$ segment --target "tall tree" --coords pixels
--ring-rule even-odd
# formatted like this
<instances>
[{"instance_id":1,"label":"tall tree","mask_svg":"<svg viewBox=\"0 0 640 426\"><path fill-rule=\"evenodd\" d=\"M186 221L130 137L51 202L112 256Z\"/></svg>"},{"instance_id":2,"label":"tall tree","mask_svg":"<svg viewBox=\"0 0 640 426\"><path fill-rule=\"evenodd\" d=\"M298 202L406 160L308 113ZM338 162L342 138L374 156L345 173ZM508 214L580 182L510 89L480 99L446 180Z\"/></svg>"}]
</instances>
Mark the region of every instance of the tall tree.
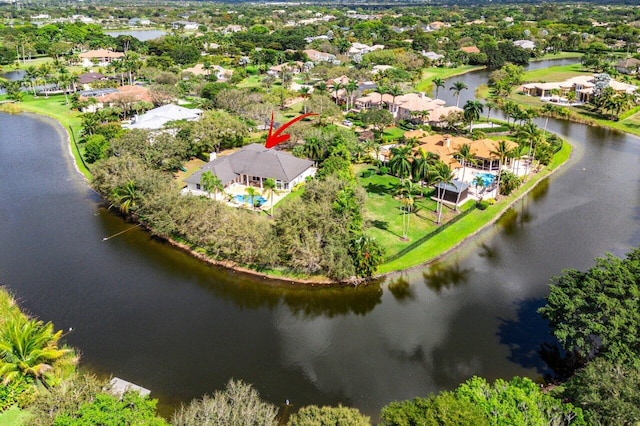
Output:
<instances>
[{"instance_id":1,"label":"tall tree","mask_svg":"<svg viewBox=\"0 0 640 426\"><path fill-rule=\"evenodd\" d=\"M478 101L474 100L470 100L465 103L463 110L463 115L466 121L469 122L469 133L472 129L473 122L479 119L482 112L484 108L482 103Z\"/></svg>"},{"instance_id":2,"label":"tall tree","mask_svg":"<svg viewBox=\"0 0 640 426\"><path fill-rule=\"evenodd\" d=\"M217 195L219 191L223 191L224 187L221 181L218 176L214 175L211 171L206 171L201 175L201 179L200 181L203 188L211 197L212 190L214 193L214 199L217 199Z\"/></svg>"},{"instance_id":3,"label":"tall tree","mask_svg":"<svg viewBox=\"0 0 640 426\"><path fill-rule=\"evenodd\" d=\"M406 145L398 145L390 149L392 157L389 162L389 167L392 173L401 179L404 179L410 177L412 168L410 159L412 154L412 150L410 146Z\"/></svg>"},{"instance_id":4,"label":"tall tree","mask_svg":"<svg viewBox=\"0 0 640 426\"><path fill-rule=\"evenodd\" d=\"M455 97L456 95L456 107L459 107L459 101L460 95L462 91L468 89L468 86L462 81L457 81L453 83L453 84L449 89L453 91L454 95Z\"/></svg>"},{"instance_id":5,"label":"tall tree","mask_svg":"<svg viewBox=\"0 0 640 426\"><path fill-rule=\"evenodd\" d=\"M445 81L443 78L437 77L432 80L432 82L435 87L435 99L439 98L438 97L439 91L440 88L444 88L445 86Z\"/></svg>"},{"instance_id":6,"label":"tall tree","mask_svg":"<svg viewBox=\"0 0 640 426\"><path fill-rule=\"evenodd\" d=\"M274 206L274 204L273 199L275 194L277 194L277 187L276 182L273 178L269 178L265 180L264 179L263 186L265 194L269 197L270 203L270 216L273 216Z\"/></svg>"},{"instance_id":7,"label":"tall tree","mask_svg":"<svg viewBox=\"0 0 640 426\"><path fill-rule=\"evenodd\" d=\"M497 185L496 192L496 200L500 199L499 198L500 188L500 182L502 169L505 159L509 157L510 153L510 149L506 140L500 140L494 150L491 151L491 153L499 158Z\"/></svg>"}]
</instances>

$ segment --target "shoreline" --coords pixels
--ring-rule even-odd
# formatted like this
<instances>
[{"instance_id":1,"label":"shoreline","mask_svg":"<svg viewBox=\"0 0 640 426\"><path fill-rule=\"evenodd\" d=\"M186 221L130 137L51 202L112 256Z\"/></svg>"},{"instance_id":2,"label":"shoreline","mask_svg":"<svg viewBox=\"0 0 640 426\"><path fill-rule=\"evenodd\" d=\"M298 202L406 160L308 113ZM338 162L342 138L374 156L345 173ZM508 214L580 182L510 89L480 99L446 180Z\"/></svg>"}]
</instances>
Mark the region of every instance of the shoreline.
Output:
<instances>
[{"instance_id":1,"label":"shoreline","mask_svg":"<svg viewBox=\"0 0 640 426\"><path fill-rule=\"evenodd\" d=\"M244 266L239 265L232 261L217 260L198 252L188 244L176 240L172 238L154 235L151 228L142 222L130 216L122 216L130 218L136 223L141 225L150 237L161 239L176 248L208 264L235 272L272 281L275 284L297 284L311 287L320 286L324 287L331 286L352 286L367 285L372 282L396 273L407 271L426 266L444 257L465 244L497 222L513 204L525 196L542 181L553 174L571 159L572 151L566 160L540 178L532 185L504 206L486 223L466 236L449 248L429 258L422 260L417 264L376 274L369 278L360 278L352 277L343 281L337 281L324 277L312 277L302 278L283 275L273 275ZM66 136L67 149L74 166L76 172L82 176L84 181L91 190L95 191L86 175L81 170L73 151L71 135L61 122L54 117L30 111L21 110L17 113L26 113L39 118L41 117L53 123L59 134L61 130ZM457 74L460 75L475 71L477 71L477 67ZM96 193L103 200L102 194ZM418 250L420 245L412 250Z\"/></svg>"},{"instance_id":2,"label":"shoreline","mask_svg":"<svg viewBox=\"0 0 640 426\"><path fill-rule=\"evenodd\" d=\"M130 216L123 216L142 226L150 237L160 239L173 247L186 253L201 261L213 266L223 268L232 272L271 281L275 285L302 285L310 287L334 287L367 285L371 282L390 275L423 267L439 260L470 241L475 237L497 222L513 204L523 198L543 180L547 178L560 169L572 158L572 151L565 161L540 178L532 185L508 203L486 223L446 250L415 265L376 274L369 278L353 278L343 281L335 281L328 278L302 278L283 275L273 275L240 265L228 260L217 260L198 252L188 244L176 240L172 238L154 235L151 228L144 223ZM51 125L61 137L61 142L66 144L68 154L75 170L82 178L87 187L95 192L88 179L81 171L76 161L71 144L71 136L66 128L56 119L50 116L27 111L20 111L37 119L43 119ZM102 194L96 193L102 199ZM418 245L414 250L420 249Z\"/></svg>"}]
</instances>

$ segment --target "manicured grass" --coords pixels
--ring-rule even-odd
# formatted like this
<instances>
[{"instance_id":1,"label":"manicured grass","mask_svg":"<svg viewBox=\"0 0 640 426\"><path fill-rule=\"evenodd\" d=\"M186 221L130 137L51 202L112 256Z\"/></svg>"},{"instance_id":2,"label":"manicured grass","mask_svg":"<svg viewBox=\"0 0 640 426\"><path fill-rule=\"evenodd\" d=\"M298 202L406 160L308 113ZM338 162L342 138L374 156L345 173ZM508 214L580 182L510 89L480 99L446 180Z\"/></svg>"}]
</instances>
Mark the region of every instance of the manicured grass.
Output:
<instances>
[{"instance_id":1,"label":"manicured grass","mask_svg":"<svg viewBox=\"0 0 640 426\"><path fill-rule=\"evenodd\" d=\"M402 232L403 213L399 199L394 197L394 189L398 182L398 178L388 175L381 175L374 173L367 177L362 177L362 172L368 170L377 171L375 167L368 165L356 165L354 169L358 182L367 192L364 217L368 225L367 234L377 239L386 249L385 258L389 259L399 255L414 245L426 236L438 230L436 207L437 203L430 198L433 193L433 188L425 188L424 197L417 192L414 195L414 205L409 218L408 240L402 240ZM456 214L453 210L445 205L443 209L442 222L444 223L454 218ZM469 202L459 208L463 212L473 207L474 203Z\"/></svg>"},{"instance_id":2,"label":"manicured grass","mask_svg":"<svg viewBox=\"0 0 640 426\"><path fill-rule=\"evenodd\" d=\"M527 82L554 82L566 80L566 79L582 75L592 75L593 72L584 69L581 64L573 64L561 66L555 66L527 71L523 75L522 81Z\"/></svg>"},{"instance_id":3,"label":"manicured grass","mask_svg":"<svg viewBox=\"0 0 640 426\"><path fill-rule=\"evenodd\" d=\"M445 68L435 67L429 68L423 72L421 81L416 84L415 89L420 92L435 93L432 82L434 78L439 78L448 79L448 78L484 68L483 66L466 65L461 67L451 68ZM440 90L444 90L442 87Z\"/></svg>"},{"instance_id":4,"label":"manicured grass","mask_svg":"<svg viewBox=\"0 0 640 426\"><path fill-rule=\"evenodd\" d=\"M244 80L238 84L237 85L238 88L242 88L259 87L261 81L264 77L265 76L257 75L250 75Z\"/></svg>"},{"instance_id":5,"label":"manicured grass","mask_svg":"<svg viewBox=\"0 0 640 426\"><path fill-rule=\"evenodd\" d=\"M583 54L579 52L561 52L559 53L552 53L546 54L538 58L532 60L532 62L546 60L568 59L573 58L579 58L583 56Z\"/></svg>"},{"instance_id":6,"label":"manicured grass","mask_svg":"<svg viewBox=\"0 0 640 426\"><path fill-rule=\"evenodd\" d=\"M406 131L397 127L387 127L383 132L383 137L382 135L383 140L387 141L400 139L404 134L405 132Z\"/></svg>"},{"instance_id":7,"label":"manicured grass","mask_svg":"<svg viewBox=\"0 0 640 426\"><path fill-rule=\"evenodd\" d=\"M533 175L517 190L508 197L502 196L496 204L483 211L474 208L474 204L468 202L457 220L454 220L450 212L437 232L433 232L429 238L423 238L419 244L414 244L410 250L406 251L400 256L382 264L378 268L377 273L382 274L405 269L423 264L433 260L459 245L466 239L499 218L513 202L522 196L553 171L569 159L572 149L568 143L564 143L562 148L554 157L550 164L537 174ZM391 238L380 234L376 235L372 231L371 235L376 237L387 249L387 258L389 258L394 246ZM369 194L366 205L369 206L371 194Z\"/></svg>"}]
</instances>

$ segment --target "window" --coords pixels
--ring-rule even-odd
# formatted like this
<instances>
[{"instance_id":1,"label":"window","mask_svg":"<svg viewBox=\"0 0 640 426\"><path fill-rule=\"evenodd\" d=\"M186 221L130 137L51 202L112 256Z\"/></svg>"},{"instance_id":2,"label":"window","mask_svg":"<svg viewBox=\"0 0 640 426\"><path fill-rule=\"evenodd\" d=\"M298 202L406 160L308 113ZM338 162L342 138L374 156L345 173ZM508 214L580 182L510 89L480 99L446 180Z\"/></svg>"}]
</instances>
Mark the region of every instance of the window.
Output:
<instances>
[{"instance_id":1,"label":"window","mask_svg":"<svg viewBox=\"0 0 640 426\"><path fill-rule=\"evenodd\" d=\"M201 185L200 184L196 184L196 189L200 190L201 189Z\"/></svg>"}]
</instances>

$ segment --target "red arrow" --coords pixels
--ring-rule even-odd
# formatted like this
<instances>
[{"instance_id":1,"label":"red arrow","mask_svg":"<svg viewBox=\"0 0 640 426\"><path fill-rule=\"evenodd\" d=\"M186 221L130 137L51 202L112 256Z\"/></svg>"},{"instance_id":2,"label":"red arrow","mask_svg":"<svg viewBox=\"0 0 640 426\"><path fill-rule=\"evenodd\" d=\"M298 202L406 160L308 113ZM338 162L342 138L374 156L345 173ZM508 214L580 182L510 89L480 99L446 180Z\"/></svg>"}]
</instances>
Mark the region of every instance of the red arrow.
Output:
<instances>
[{"instance_id":1,"label":"red arrow","mask_svg":"<svg viewBox=\"0 0 640 426\"><path fill-rule=\"evenodd\" d=\"M316 113L307 113L297 117L284 124L277 129L275 133L273 133L274 114L272 113L271 122L269 132L265 144L265 148L271 148L281 143L286 141L290 138L290 134L283 134L282 132L287 128L298 121L303 119L307 117L317 115Z\"/></svg>"}]
</instances>

